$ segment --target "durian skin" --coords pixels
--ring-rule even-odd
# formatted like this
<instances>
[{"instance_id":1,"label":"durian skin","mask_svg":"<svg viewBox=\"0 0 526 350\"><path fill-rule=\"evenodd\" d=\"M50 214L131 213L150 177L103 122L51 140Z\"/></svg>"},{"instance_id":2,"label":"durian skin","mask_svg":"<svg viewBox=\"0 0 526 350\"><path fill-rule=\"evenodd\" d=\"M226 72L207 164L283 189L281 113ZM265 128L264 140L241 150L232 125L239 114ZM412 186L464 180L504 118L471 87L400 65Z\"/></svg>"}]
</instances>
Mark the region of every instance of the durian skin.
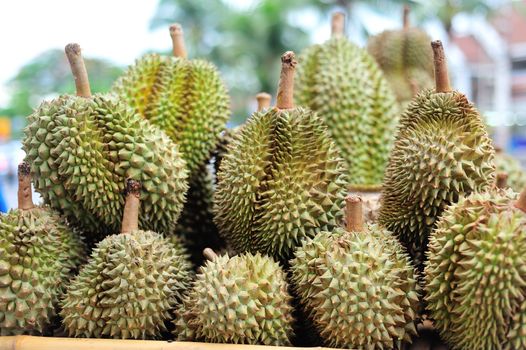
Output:
<instances>
[{"instance_id":1,"label":"durian skin","mask_svg":"<svg viewBox=\"0 0 526 350\"><path fill-rule=\"evenodd\" d=\"M399 129L390 157L382 190L382 198L378 222L396 235L407 249L417 266L421 266L427 245L429 233L435 226L435 222L447 206L458 201L460 197L474 192L487 190L495 182L494 152L492 144L479 114L473 105L459 92L436 93L431 89L418 94L401 117Z\"/></svg>"},{"instance_id":2,"label":"durian skin","mask_svg":"<svg viewBox=\"0 0 526 350\"><path fill-rule=\"evenodd\" d=\"M46 203L64 214L67 219L87 232L111 233L119 230L124 202L123 192L126 177L142 182L140 226L164 233L173 232L176 221L182 209L187 187L187 170L176 145L161 131L140 118L121 102L109 95L98 95L88 98L65 95L52 101L42 103L28 119L23 147L26 152L26 160L30 165L36 191L40 193Z\"/></svg>"},{"instance_id":3,"label":"durian skin","mask_svg":"<svg viewBox=\"0 0 526 350\"><path fill-rule=\"evenodd\" d=\"M227 89L223 83L215 66L205 60L189 60L181 58L162 56L155 54L147 54L138 60L128 70L114 85L113 92L120 96L145 119L158 126L179 146L191 174L195 172L202 163L209 159L211 153L218 140L220 132L224 129L230 116L229 98Z\"/></svg>"},{"instance_id":4,"label":"durian skin","mask_svg":"<svg viewBox=\"0 0 526 350\"><path fill-rule=\"evenodd\" d=\"M84 246L80 237L61 222L56 213L45 207L36 207L28 210L15 209L4 215L0 215L0 335L6 335L29 334L40 335L48 332L55 316L59 298L64 290L65 285L85 256Z\"/></svg>"},{"instance_id":5,"label":"durian skin","mask_svg":"<svg viewBox=\"0 0 526 350\"><path fill-rule=\"evenodd\" d=\"M220 256L213 261L208 261L201 267L196 279L186 297L182 307L177 311L175 335L179 341L202 341L216 343L231 343L288 346L293 335L291 297L287 290L286 276L279 264L270 258L259 254L244 253L233 257L226 255Z\"/></svg>"},{"instance_id":6,"label":"durian skin","mask_svg":"<svg viewBox=\"0 0 526 350\"><path fill-rule=\"evenodd\" d=\"M415 321L417 315L419 287L416 278L416 273L405 250L391 233L375 225L367 225L363 232L351 233L339 228L331 232L323 232L313 238L303 241L301 246L296 250L295 257L291 262L292 282L296 292L301 298L304 308L326 344L331 347L361 349L400 349L403 341L411 341L411 337L416 334Z\"/></svg>"},{"instance_id":7,"label":"durian skin","mask_svg":"<svg viewBox=\"0 0 526 350\"><path fill-rule=\"evenodd\" d=\"M218 230L213 220L213 204L214 178L210 164L204 164L190 177L189 184L189 188L183 210L177 224L175 236L183 238L185 245L187 248L194 266L200 266L203 261L203 250L208 247L216 251L225 248L224 240L219 236Z\"/></svg>"},{"instance_id":8,"label":"durian skin","mask_svg":"<svg viewBox=\"0 0 526 350\"><path fill-rule=\"evenodd\" d=\"M429 45L431 38L423 31L417 28L408 28L410 29L394 30L385 31L377 35L370 38L367 47L369 53L373 56L385 75L396 95L398 101L404 107L409 103L416 93L426 89L432 88L433 80L433 62L431 46Z\"/></svg>"},{"instance_id":9,"label":"durian skin","mask_svg":"<svg viewBox=\"0 0 526 350\"><path fill-rule=\"evenodd\" d=\"M526 214L513 206L517 194L510 190L492 190L484 193L474 193L449 207L444 213L430 237L428 257L425 270L427 308L436 328L453 349L526 349L526 316L526 272L524 259L526 255Z\"/></svg>"},{"instance_id":10,"label":"durian skin","mask_svg":"<svg viewBox=\"0 0 526 350\"><path fill-rule=\"evenodd\" d=\"M526 187L526 172L523 168L518 160L507 154L497 152L495 158L495 162L497 173L501 172L507 174L507 185L515 191L519 192Z\"/></svg>"},{"instance_id":11,"label":"durian skin","mask_svg":"<svg viewBox=\"0 0 526 350\"><path fill-rule=\"evenodd\" d=\"M335 145L331 140L322 121L306 109L298 108L287 110L274 109L255 113L234 136L222 161L218 177L218 182L214 196L214 220L223 236L236 252L258 251L278 259L288 259L301 240L315 235L323 230L331 230L341 222L343 200L346 194L347 183L346 170Z\"/></svg>"},{"instance_id":12,"label":"durian skin","mask_svg":"<svg viewBox=\"0 0 526 350\"><path fill-rule=\"evenodd\" d=\"M299 58L296 80L295 100L298 105L307 107L316 112L325 122L332 137L346 162L350 182L352 186L367 188L381 184L390 149L395 132L399 111L394 94L375 61L366 51L351 43L346 38L338 37L329 39L325 44L313 46L305 50Z\"/></svg>"},{"instance_id":13,"label":"durian skin","mask_svg":"<svg viewBox=\"0 0 526 350\"><path fill-rule=\"evenodd\" d=\"M170 319L170 312L181 299L191 280L191 266L184 248L174 240L169 241L155 232L138 230L127 234L110 235L100 242L94 250L88 262L71 282L63 299L61 314L64 326L69 335L76 337L155 339L161 337L161 332L166 330L164 322Z\"/></svg>"}]
</instances>

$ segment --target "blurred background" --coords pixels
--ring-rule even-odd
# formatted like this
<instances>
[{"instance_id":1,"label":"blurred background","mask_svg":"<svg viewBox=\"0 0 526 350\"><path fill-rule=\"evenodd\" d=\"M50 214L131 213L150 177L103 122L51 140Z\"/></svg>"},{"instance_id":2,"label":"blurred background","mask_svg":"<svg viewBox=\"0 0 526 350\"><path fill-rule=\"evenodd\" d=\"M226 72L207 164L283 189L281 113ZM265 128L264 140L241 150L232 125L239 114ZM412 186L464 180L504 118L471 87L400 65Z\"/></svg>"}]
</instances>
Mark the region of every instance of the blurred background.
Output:
<instances>
[{"instance_id":1,"label":"blurred background","mask_svg":"<svg viewBox=\"0 0 526 350\"><path fill-rule=\"evenodd\" d=\"M343 10L347 15L347 34L351 41L363 47L368 37L387 29L401 28L402 22L402 8L405 3L411 5L411 24L424 28L433 39L441 39L444 43L454 87L463 92L474 102L485 117L496 143L526 164L526 43L526 0L305 0L160 0L154 1L102 0L78 1L48 0L0 1L0 24L2 56L0 66L0 195L0 212L16 205L16 166L24 157L20 142L25 124L25 118L44 99L50 99L62 93L74 93L74 85L63 51L65 44L76 41L82 46L93 92L105 92L129 64L146 52L169 53L172 48L167 26L176 21L183 25L190 58L207 58L218 66L229 88L232 99L231 127L243 122L255 108L253 97L259 90L275 94L279 69L279 56L286 50L300 51L308 45L325 41L330 35L330 14L336 10Z\"/></svg>"}]
</instances>

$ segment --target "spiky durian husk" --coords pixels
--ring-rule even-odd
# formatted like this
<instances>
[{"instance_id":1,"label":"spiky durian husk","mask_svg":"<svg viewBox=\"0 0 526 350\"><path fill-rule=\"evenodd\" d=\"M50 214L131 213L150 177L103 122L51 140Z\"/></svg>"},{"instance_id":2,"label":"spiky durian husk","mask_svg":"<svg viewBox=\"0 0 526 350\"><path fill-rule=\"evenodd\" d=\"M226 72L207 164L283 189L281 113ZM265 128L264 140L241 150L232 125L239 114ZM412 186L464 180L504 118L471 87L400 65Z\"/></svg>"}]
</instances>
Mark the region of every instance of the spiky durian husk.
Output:
<instances>
[{"instance_id":1,"label":"spiky durian husk","mask_svg":"<svg viewBox=\"0 0 526 350\"><path fill-rule=\"evenodd\" d=\"M64 95L50 102L44 102L29 118L23 143L27 161L30 165L36 189L51 206L63 212L70 222L80 225L87 232L114 232L119 229L124 205L123 193L126 177L142 182L140 226L145 228L154 229L164 233L173 232L176 221L183 206L184 196L188 186L186 182L187 170L176 145L161 131L131 112L126 105L107 95L96 95L90 99Z\"/></svg>"},{"instance_id":2,"label":"spiky durian husk","mask_svg":"<svg viewBox=\"0 0 526 350\"><path fill-rule=\"evenodd\" d=\"M418 266L423 262L429 234L434 227L436 221L447 206L458 201L460 197L475 191L484 191L494 183L495 175L493 146L478 112L462 93L457 92L437 93L432 90L427 90L418 95L401 117L400 126L389 161L382 190L382 200L378 221L400 239Z\"/></svg>"},{"instance_id":3,"label":"spiky durian husk","mask_svg":"<svg viewBox=\"0 0 526 350\"><path fill-rule=\"evenodd\" d=\"M189 60L181 58L162 56L155 54L148 54L137 61L114 85L113 91L120 96L143 117L161 128L172 140L178 144L191 174L195 172L209 157L218 140L220 132L224 129L227 121L230 116L228 92L221 79L215 66L203 60Z\"/></svg>"},{"instance_id":4,"label":"spiky durian husk","mask_svg":"<svg viewBox=\"0 0 526 350\"><path fill-rule=\"evenodd\" d=\"M185 244L191 256L191 259L195 266L200 266L203 261L203 250L208 247L216 251L223 249L225 245L213 220L213 205L214 177L212 173L210 164L203 164L199 169L190 179L186 202L177 224L176 235L183 238Z\"/></svg>"},{"instance_id":5,"label":"spiky durian husk","mask_svg":"<svg viewBox=\"0 0 526 350\"><path fill-rule=\"evenodd\" d=\"M46 208L38 207L33 209L23 210L12 210L8 214L0 216L0 335L29 334L44 334L52 323L59 297L63 291L65 282L69 279L79 263L83 260L84 254L82 241L77 235L57 219L57 214Z\"/></svg>"},{"instance_id":6,"label":"spiky durian husk","mask_svg":"<svg viewBox=\"0 0 526 350\"><path fill-rule=\"evenodd\" d=\"M214 163L215 175L219 172L221 162L227 152L228 146L232 140L234 134L240 130L241 126L237 126L237 127L229 129L225 129L221 134L212 155L214 159Z\"/></svg>"},{"instance_id":7,"label":"spiky durian husk","mask_svg":"<svg viewBox=\"0 0 526 350\"><path fill-rule=\"evenodd\" d=\"M368 44L368 51L376 60L385 75L397 97L397 99L404 107L413 97L417 93L421 91L432 87L433 79L433 62L431 46L429 44L431 40L429 36L422 30L415 28L395 30L385 31L377 35L370 38Z\"/></svg>"},{"instance_id":8,"label":"spiky durian husk","mask_svg":"<svg viewBox=\"0 0 526 350\"><path fill-rule=\"evenodd\" d=\"M526 254L526 214L513 206L517 194L510 190L493 190L485 193L475 193L450 206L444 213L430 237L428 259L425 269L427 308L443 338L455 349L526 349L525 319L526 277L524 261Z\"/></svg>"},{"instance_id":9,"label":"spiky durian husk","mask_svg":"<svg viewBox=\"0 0 526 350\"><path fill-rule=\"evenodd\" d=\"M495 161L496 169L497 173L501 172L507 174L507 185L515 191L518 192L522 191L526 186L526 172L523 168L518 160L509 155L499 152L495 155Z\"/></svg>"},{"instance_id":10,"label":"spiky durian husk","mask_svg":"<svg viewBox=\"0 0 526 350\"><path fill-rule=\"evenodd\" d=\"M351 43L345 38L333 38L323 44L310 47L300 56L296 84L295 97L297 104L309 108L318 113L327 125L330 133L346 162L351 185L367 187L379 185L382 181L390 147L392 143L399 111L394 95L373 58L366 51Z\"/></svg>"},{"instance_id":11,"label":"spiky durian husk","mask_svg":"<svg viewBox=\"0 0 526 350\"><path fill-rule=\"evenodd\" d=\"M190 283L191 275L191 267L184 248L175 241L169 242L159 234L149 231L134 231L128 234L111 235L102 240L93 251L88 263L82 268L79 274L70 284L63 300L61 314L65 328L71 337L98 337L148 339L160 337L160 333L166 330L164 322L170 318L170 310L182 299L182 295Z\"/></svg>"},{"instance_id":12,"label":"spiky durian husk","mask_svg":"<svg viewBox=\"0 0 526 350\"><path fill-rule=\"evenodd\" d=\"M374 225L365 227L365 231L349 233L340 228L332 232L324 232L311 239L306 239L296 251L296 256L291 262L292 280L296 291L301 298L305 309L324 340L329 346L365 349L401 348L402 341L411 341L411 337L416 334L415 321L418 304L418 285L416 279L416 274L404 249L391 233Z\"/></svg>"},{"instance_id":13,"label":"spiky durian husk","mask_svg":"<svg viewBox=\"0 0 526 350\"><path fill-rule=\"evenodd\" d=\"M341 208L347 187L344 164L322 121L309 111L301 108L286 110L271 109L263 112L255 113L234 137L222 162L215 194L214 220L232 248L240 252L247 251L258 251L281 259L290 257L294 248L302 239L313 236L323 230L330 230L340 223L342 216Z\"/></svg>"},{"instance_id":14,"label":"spiky durian husk","mask_svg":"<svg viewBox=\"0 0 526 350\"><path fill-rule=\"evenodd\" d=\"M285 274L280 265L270 258L259 254L247 253L231 257L224 255L206 263L200 270L192 287L185 299L183 307L177 313L175 336L180 340L197 340L218 343L233 343L275 345L290 345L290 340L293 335L291 297L288 293Z\"/></svg>"}]
</instances>

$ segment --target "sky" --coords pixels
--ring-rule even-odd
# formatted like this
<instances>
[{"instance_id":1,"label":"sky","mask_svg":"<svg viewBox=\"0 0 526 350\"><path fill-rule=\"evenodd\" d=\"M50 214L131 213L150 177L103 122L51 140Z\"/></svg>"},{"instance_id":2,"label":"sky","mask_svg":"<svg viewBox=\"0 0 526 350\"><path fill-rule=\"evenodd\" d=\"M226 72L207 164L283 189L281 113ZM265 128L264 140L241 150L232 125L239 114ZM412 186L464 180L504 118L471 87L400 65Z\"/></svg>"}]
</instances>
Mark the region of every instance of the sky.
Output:
<instances>
[{"instance_id":1,"label":"sky","mask_svg":"<svg viewBox=\"0 0 526 350\"><path fill-rule=\"evenodd\" d=\"M71 42L79 43L85 57L101 57L122 65L130 64L146 50L168 50L171 45L168 29L151 31L149 23L157 8L158 0L141 0L135 1L123 0L1 0L0 5L0 52L2 52L0 63L0 105L7 101L8 80L13 77L22 66L46 50L56 48L63 49L65 45Z\"/></svg>"}]
</instances>

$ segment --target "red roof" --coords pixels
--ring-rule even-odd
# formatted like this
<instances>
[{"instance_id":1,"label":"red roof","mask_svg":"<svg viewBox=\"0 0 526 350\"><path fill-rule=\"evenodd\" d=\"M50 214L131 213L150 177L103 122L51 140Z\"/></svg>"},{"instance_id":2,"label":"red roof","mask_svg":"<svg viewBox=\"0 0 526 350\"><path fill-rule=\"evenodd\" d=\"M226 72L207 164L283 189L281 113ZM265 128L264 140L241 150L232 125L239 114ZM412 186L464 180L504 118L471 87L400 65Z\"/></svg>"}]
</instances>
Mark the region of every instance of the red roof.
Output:
<instances>
[{"instance_id":1,"label":"red roof","mask_svg":"<svg viewBox=\"0 0 526 350\"><path fill-rule=\"evenodd\" d=\"M493 63L492 59L488 56L484 49L476 39L472 35L462 36L458 36L454 35L452 40L455 45L461 49L469 63Z\"/></svg>"}]
</instances>

